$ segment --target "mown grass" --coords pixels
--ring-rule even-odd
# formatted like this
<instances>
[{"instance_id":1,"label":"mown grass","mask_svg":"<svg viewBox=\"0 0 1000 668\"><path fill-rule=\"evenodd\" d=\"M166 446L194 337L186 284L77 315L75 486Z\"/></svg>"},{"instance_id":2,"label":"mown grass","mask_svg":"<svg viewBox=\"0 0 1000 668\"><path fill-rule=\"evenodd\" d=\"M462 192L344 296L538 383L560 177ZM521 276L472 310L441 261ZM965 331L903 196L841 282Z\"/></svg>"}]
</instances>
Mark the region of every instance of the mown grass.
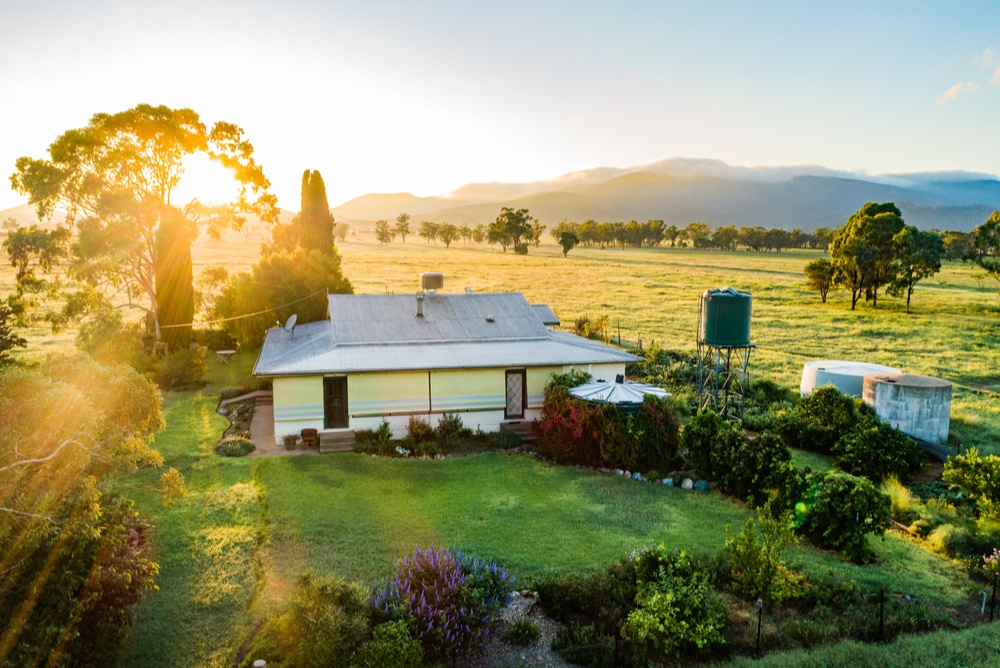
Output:
<instances>
[{"instance_id":1,"label":"mown grass","mask_svg":"<svg viewBox=\"0 0 1000 668\"><path fill-rule=\"evenodd\" d=\"M155 525L149 536L161 567L159 590L147 596L121 664L131 666L227 666L256 624L285 600L297 575L307 569L369 584L386 575L394 562L420 545L443 545L491 557L506 565L525 586L544 573L596 570L642 546L660 544L710 555L724 542L726 523L739 528L747 512L738 504L717 495L644 484L580 469L554 466L523 455L488 454L436 461L385 459L352 454L227 460L210 450L226 425L215 412L218 388L245 382L254 357L243 353L229 366L211 360L212 386L195 392L169 393L164 406L168 425L155 442L168 464L183 472L190 494L172 507L164 507L156 490L158 471L142 471L129 482L128 493L136 499L138 510ZM944 560L906 539L892 534L872 544L879 559L875 565L856 567L831 554L800 546L789 556L792 567L838 580L854 579L865 589L907 594L927 604L958 609L972 608L975 589L960 565ZM807 457L810 466L824 463Z\"/></svg>"}]
</instances>

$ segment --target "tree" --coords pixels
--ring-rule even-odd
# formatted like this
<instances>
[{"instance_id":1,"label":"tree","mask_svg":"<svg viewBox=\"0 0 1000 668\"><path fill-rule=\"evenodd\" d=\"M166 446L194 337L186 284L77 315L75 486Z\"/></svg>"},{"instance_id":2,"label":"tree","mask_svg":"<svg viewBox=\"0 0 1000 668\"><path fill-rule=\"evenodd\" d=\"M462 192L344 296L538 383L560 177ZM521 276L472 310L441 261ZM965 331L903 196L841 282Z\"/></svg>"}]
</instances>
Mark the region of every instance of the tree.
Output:
<instances>
[{"instance_id":1,"label":"tree","mask_svg":"<svg viewBox=\"0 0 1000 668\"><path fill-rule=\"evenodd\" d=\"M395 229L390 227L386 220L383 219L376 221L374 230L376 238L383 246L392 242L396 234Z\"/></svg>"},{"instance_id":2,"label":"tree","mask_svg":"<svg viewBox=\"0 0 1000 668\"><path fill-rule=\"evenodd\" d=\"M966 259L970 260L995 279L1000 281L1000 211L994 211L983 224L974 228L970 234L970 249L966 255Z\"/></svg>"},{"instance_id":3,"label":"tree","mask_svg":"<svg viewBox=\"0 0 1000 668\"><path fill-rule=\"evenodd\" d=\"M304 250L317 250L321 252L330 252L334 245L333 230L335 221L330 212L325 184L319 172L305 170L302 177L301 194L301 208L296 220L299 229L300 245Z\"/></svg>"},{"instance_id":4,"label":"tree","mask_svg":"<svg viewBox=\"0 0 1000 668\"><path fill-rule=\"evenodd\" d=\"M436 246L436 240L438 235L439 225L433 222L425 221L420 224L419 235L429 243L433 241Z\"/></svg>"},{"instance_id":5,"label":"tree","mask_svg":"<svg viewBox=\"0 0 1000 668\"><path fill-rule=\"evenodd\" d=\"M863 293L872 303L873 307L877 307L878 289L894 280L896 270L894 237L905 225L898 208L890 202L880 204L869 202L851 216L845 225L838 230L830 246L831 259L834 264L838 283L852 291L852 311Z\"/></svg>"},{"instance_id":6,"label":"tree","mask_svg":"<svg viewBox=\"0 0 1000 668\"><path fill-rule=\"evenodd\" d=\"M478 244L482 244L486 239L486 228L484 224L480 224L472 229L472 238L474 242Z\"/></svg>"},{"instance_id":7,"label":"tree","mask_svg":"<svg viewBox=\"0 0 1000 668\"><path fill-rule=\"evenodd\" d=\"M28 196L40 219L48 219L58 206L66 212L67 228L74 233L72 272L92 303L121 301L159 317L155 281L157 231L170 206L176 206L190 220L216 236L227 228L241 229L249 212L272 224L277 220L276 198L267 191L271 185L254 159L252 145L246 140L242 129L231 123L217 121L209 131L194 111L142 104L117 114L95 114L86 127L63 132L48 148L48 159L19 158L10 182L15 191ZM172 200L184 173L183 158L200 151L232 172L238 192L231 203L207 207L196 200L180 205Z\"/></svg>"},{"instance_id":8,"label":"tree","mask_svg":"<svg viewBox=\"0 0 1000 668\"><path fill-rule=\"evenodd\" d=\"M123 480L141 467L162 465L162 457L149 448L153 433L163 427L159 390L147 379L127 366L105 367L84 356L49 360L36 369L8 368L0 371L0 520L0 654L9 665L94 666L112 665L133 615L132 610L152 584L159 567L152 561L145 534L148 528L121 493Z\"/></svg>"},{"instance_id":9,"label":"tree","mask_svg":"<svg viewBox=\"0 0 1000 668\"><path fill-rule=\"evenodd\" d=\"M906 295L906 313L910 312L911 297L916 284L923 279L931 276L940 271L944 245L940 236L933 232L919 230L911 226L906 226L894 236L896 259L896 277L888 288L888 293L894 296Z\"/></svg>"},{"instance_id":10,"label":"tree","mask_svg":"<svg viewBox=\"0 0 1000 668\"><path fill-rule=\"evenodd\" d=\"M473 230L469 225L463 225L459 227L459 234L466 244L470 243L472 239L473 235Z\"/></svg>"},{"instance_id":11,"label":"tree","mask_svg":"<svg viewBox=\"0 0 1000 668\"><path fill-rule=\"evenodd\" d=\"M575 233L571 231L563 231L559 237L559 243L561 246L563 251L564 257L567 257L569 251L573 249L579 242L579 239Z\"/></svg>"},{"instance_id":12,"label":"tree","mask_svg":"<svg viewBox=\"0 0 1000 668\"><path fill-rule=\"evenodd\" d=\"M402 213L397 216L396 221L395 231L401 238L403 243L405 244L406 235L410 234L410 228L408 222L411 218L409 214L405 213Z\"/></svg>"},{"instance_id":13,"label":"tree","mask_svg":"<svg viewBox=\"0 0 1000 668\"><path fill-rule=\"evenodd\" d=\"M708 224L703 222L696 222L688 225L680 232L681 236L689 242L692 247L698 248L702 248L706 247L711 235L711 230Z\"/></svg>"},{"instance_id":14,"label":"tree","mask_svg":"<svg viewBox=\"0 0 1000 668\"><path fill-rule=\"evenodd\" d=\"M971 250L971 234L958 231L950 231L946 230L939 233L941 239L943 244L943 252L942 259L949 260L964 260Z\"/></svg>"},{"instance_id":15,"label":"tree","mask_svg":"<svg viewBox=\"0 0 1000 668\"><path fill-rule=\"evenodd\" d=\"M294 254L277 254L264 257L248 272L242 272L233 276L216 299L214 315L220 318L233 318L223 324L223 329L233 335L245 349L256 349L262 344L268 328L285 322L293 314L297 314L299 324L325 319L327 308L326 294L351 294L353 289L350 283L341 273L341 259L337 253L330 254L300 249Z\"/></svg>"},{"instance_id":16,"label":"tree","mask_svg":"<svg viewBox=\"0 0 1000 668\"><path fill-rule=\"evenodd\" d=\"M0 301L0 368L12 365L14 360L10 357L10 352L15 348L25 348L27 343L26 340L15 333L13 327L13 321L15 313L10 304L9 299Z\"/></svg>"},{"instance_id":17,"label":"tree","mask_svg":"<svg viewBox=\"0 0 1000 668\"><path fill-rule=\"evenodd\" d=\"M712 235L711 240L712 245L723 250L735 250L739 239L739 234L735 227L731 225L730 226L717 228Z\"/></svg>"},{"instance_id":18,"label":"tree","mask_svg":"<svg viewBox=\"0 0 1000 668\"><path fill-rule=\"evenodd\" d=\"M517 246L521 244L523 239L532 239L532 219L527 208L515 210L507 207L503 207L500 214L493 223L490 223L487 229L487 238L490 243L499 243L505 253L509 246Z\"/></svg>"},{"instance_id":19,"label":"tree","mask_svg":"<svg viewBox=\"0 0 1000 668\"><path fill-rule=\"evenodd\" d=\"M174 209L163 215L157 233L155 280L156 299L159 306L159 323L170 351L185 349L190 342L194 311L194 296L191 245L195 230L179 211Z\"/></svg>"},{"instance_id":20,"label":"tree","mask_svg":"<svg viewBox=\"0 0 1000 668\"><path fill-rule=\"evenodd\" d=\"M439 226L437 236L446 246L446 248L450 248L450 243L457 239L459 235L458 227L452 224L447 223L443 223Z\"/></svg>"},{"instance_id":21,"label":"tree","mask_svg":"<svg viewBox=\"0 0 1000 668\"><path fill-rule=\"evenodd\" d=\"M825 304L828 292L833 283L834 273L834 268L832 263L828 260L821 258L810 262L805 266L804 271L807 278L807 286L811 289L819 292L823 303Z\"/></svg>"},{"instance_id":22,"label":"tree","mask_svg":"<svg viewBox=\"0 0 1000 668\"><path fill-rule=\"evenodd\" d=\"M537 248L540 244L542 235L547 226L540 224L538 220L534 220L531 226L530 237L531 243Z\"/></svg>"},{"instance_id":23,"label":"tree","mask_svg":"<svg viewBox=\"0 0 1000 668\"><path fill-rule=\"evenodd\" d=\"M341 222L339 223L335 223L334 230L334 235L337 240L342 242L346 240L347 234L350 229L350 225L346 223Z\"/></svg>"}]
</instances>

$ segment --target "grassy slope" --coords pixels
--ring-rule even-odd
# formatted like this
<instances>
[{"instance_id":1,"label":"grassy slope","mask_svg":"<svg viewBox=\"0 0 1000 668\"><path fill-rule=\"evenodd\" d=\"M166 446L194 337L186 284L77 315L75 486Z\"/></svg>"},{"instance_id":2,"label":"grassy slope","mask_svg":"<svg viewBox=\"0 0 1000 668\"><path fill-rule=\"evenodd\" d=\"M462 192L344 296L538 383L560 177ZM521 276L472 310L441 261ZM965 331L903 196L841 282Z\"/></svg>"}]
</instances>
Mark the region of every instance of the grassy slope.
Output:
<instances>
[{"instance_id":1,"label":"grassy slope","mask_svg":"<svg viewBox=\"0 0 1000 668\"><path fill-rule=\"evenodd\" d=\"M1000 664L1000 622L956 632L939 632L918 636L904 636L887 645L875 645L846 641L822 648L771 654L759 660L740 658L729 663L734 668L856 668L862 666L878 666L882 668L988 668Z\"/></svg>"},{"instance_id":2,"label":"grassy slope","mask_svg":"<svg viewBox=\"0 0 1000 668\"><path fill-rule=\"evenodd\" d=\"M226 423L214 413L218 386L238 382L254 360L243 354L230 368L211 362L215 386L196 392L168 394L165 405L168 426L155 443L171 465L183 471L191 494L172 507L164 508L155 490L157 471L143 471L129 485L141 513L156 525L150 536L161 565L160 590L148 596L122 662L130 666L225 666L253 626L286 596L295 575L307 568L369 583L386 574L394 561L419 545L439 544L490 556L508 565L522 583L544 573L596 569L638 547L660 543L700 552L714 550L723 542L726 522L738 527L746 516L741 507L719 496L643 484L572 468L550 466L523 456L492 454L437 461L408 461L347 455L227 460L210 451ZM881 558L878 566L856 567L827 554L800 547L792 556L792 565L919 598L938 605L969 606L974 588L958 566L926 552L903 538L891 535L874 545Z\"/></svg>"}]
</instances>

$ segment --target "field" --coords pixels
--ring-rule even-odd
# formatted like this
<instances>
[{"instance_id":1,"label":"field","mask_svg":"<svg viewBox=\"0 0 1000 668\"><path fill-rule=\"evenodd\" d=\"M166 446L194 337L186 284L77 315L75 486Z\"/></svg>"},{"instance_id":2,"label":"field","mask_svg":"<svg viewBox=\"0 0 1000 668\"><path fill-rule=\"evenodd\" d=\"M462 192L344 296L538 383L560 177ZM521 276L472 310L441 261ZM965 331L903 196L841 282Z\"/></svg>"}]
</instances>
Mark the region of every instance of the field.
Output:
<instances>
[{"instance_id":1,"label":"field","mask_svg":"<svg viewBox=\"0 0 1000 668\"><path fill-rule=\"evenodd\" d=\"M393 561L420 544L447 545L491 556L507 564L522 583L545 573L597 568L637 547L660 543L702 551L722 544L725 523L741 523L745 510L716 495L694 495L497 454L431 462L374 459L353 455L224 461L210 451L227 423L215 413L219 387L247 381L254 353L242 352L229 367L212 360L212 385L195 392L167 393L164 406L168 426L154 445L185 476L191 494L167 509L155 491L157 471L142 471L127 483L141 513L155 525L152 539L161 568L159 590L148 597L121 662L131 666L225 666L258 622L285 597L296 574L308 568L369 583L386 574ZM447 249L412 238L405 246L353 241L342 245L343 268L358 292L414 292L419 271L442 271L447 291L520 291L533 303L548 303L569 329L577 316L608 316L612 337L626 345L657 343L667 349L693 351L700 292L731 284L754 295L752 375L797 387L802 363L810 359L858 359L942 377L953 382L952 437L957 443L1000 454L1000 301L994 284L968 266L953 262L916 289L912 315L904 314L902 300L881 297L878 311L864 304L852 313L843 294L833 294L826 305L803 287L802 266L820 253L800 251L767 254L661 249L574 249L565 259L557 247L546 243L524 256L459 243ZM791 565L817 570L953 608L971 608L977 590L960 568L898 535L876 542L879 564L861 569L815 549L797 548ZM215 265L246 269L255 259L257 243L232 234L222 242L201 238L195 250L196 271ZM55 337L40 329L29 331L29 356L71 346L72 332ZM9 266L0 270L0 290L5 295L13 282ZM831 647L846 657L865 648Z\"/></svg>"}]
</instances>

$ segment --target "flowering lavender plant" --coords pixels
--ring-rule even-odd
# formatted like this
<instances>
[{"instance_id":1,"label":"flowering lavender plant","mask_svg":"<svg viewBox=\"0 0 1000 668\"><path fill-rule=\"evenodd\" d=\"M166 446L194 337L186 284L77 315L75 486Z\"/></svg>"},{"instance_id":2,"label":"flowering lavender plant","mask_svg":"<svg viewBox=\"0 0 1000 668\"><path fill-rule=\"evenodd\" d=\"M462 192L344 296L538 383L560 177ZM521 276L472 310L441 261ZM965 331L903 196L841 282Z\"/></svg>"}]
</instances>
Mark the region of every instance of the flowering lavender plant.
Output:
<instances>
[{"instance_id":1,"label":"flowering lavender plant","mask_svg":"<svg viewBox=\"0 0 1000 668\"><path fill-rule=\"evenodd\" d=\"M375 617L386 619L406 619L412 624L428 658L470 658L480 655L487 647L490 623L501 607L506 604L508 592L514 581L504 569L493 562L430 546L422 551L418 546L412 556L407 556L398 564L392 577L373 591L370 602Z\"/></svg>"}]
</instances>

